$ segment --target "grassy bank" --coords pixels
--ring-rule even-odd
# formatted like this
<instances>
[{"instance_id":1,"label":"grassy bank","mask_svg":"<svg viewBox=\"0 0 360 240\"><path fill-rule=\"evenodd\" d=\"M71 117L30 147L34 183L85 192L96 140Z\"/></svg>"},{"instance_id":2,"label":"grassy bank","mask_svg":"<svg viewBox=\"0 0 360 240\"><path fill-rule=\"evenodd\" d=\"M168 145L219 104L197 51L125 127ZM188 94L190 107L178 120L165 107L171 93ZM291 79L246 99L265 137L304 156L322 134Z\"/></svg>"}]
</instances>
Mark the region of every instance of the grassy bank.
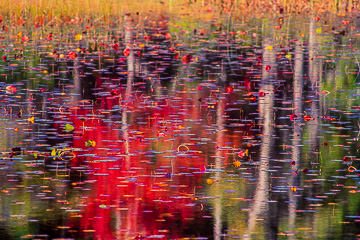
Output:
<instances>
[{"instance_id":1,"label":"grassy bank","mask_svg":"<svg viewBox=\"0 0 360 240\"><path fill-rule=\"evenodd\" d=\"M129 0L14 0L10 1L6 0L0 0L1 17L5 21L10 21L14 24L22 25L28 23L34 23L40 25L58 21L86 21L105 20L121 18L126 13L131 13L145 16L149 16L162 14L174 17L191 17L205 20L220 16L231 16L235 18L246 18L268 16L273 16L285 14L303 14L308 13L323 14L328 13L344 15L358 11L360 5L358 1L348 0L312 0L308 1L288 0L143 0L139 1Z\"/></svg>"}]
</instances>

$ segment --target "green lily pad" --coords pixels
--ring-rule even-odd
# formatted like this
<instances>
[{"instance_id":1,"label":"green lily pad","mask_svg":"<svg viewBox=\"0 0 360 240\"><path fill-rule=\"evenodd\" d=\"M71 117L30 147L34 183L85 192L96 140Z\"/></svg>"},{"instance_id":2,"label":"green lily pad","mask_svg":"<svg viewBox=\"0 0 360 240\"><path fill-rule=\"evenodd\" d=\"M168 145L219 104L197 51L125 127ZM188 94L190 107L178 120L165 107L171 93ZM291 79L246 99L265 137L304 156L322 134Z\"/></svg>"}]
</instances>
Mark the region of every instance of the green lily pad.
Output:
<instances>
[{"instance_id":1,"label":"green lily pad","mask_svg":"<svg viewBox=\"0 0 360 240\"><path fill-rule=\"evenodd\" d=\"M70 132L74 130L74 126L73 126L70 124L66 124L65 126L65 130L66 132Z\"/></svg>"}]
</instances>

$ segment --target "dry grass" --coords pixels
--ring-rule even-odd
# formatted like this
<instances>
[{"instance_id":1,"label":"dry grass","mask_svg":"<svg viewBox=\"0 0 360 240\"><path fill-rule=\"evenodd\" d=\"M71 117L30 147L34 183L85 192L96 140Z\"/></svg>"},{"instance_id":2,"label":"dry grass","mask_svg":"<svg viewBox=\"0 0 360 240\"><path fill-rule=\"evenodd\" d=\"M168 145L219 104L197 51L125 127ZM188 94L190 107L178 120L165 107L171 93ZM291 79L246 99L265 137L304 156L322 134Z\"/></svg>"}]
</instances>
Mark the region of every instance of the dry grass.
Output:
<instances>
[{"instance_id":1,"label":"dry grass","mask_svg":"<svg viewBox=\"0 0 360 240\"><path fill-rule=\"evenodd\" d=\"M212 17L222 16L226 15L241 18L246 18L268 16L274 16L282 14L296 14L313 13L318 14L327 13L331 13L344 15L359 10L359 1L355 0L252 0L10 0L0 0L0 5L2 18L6 21L21 25L26 23L45 24L51 21L84 21L100 19L121 19L125 13L129 13L138 14L143 16L164 14L174 17L188 16L201 19L208 19Z\"/></svg>"}]
</instances>

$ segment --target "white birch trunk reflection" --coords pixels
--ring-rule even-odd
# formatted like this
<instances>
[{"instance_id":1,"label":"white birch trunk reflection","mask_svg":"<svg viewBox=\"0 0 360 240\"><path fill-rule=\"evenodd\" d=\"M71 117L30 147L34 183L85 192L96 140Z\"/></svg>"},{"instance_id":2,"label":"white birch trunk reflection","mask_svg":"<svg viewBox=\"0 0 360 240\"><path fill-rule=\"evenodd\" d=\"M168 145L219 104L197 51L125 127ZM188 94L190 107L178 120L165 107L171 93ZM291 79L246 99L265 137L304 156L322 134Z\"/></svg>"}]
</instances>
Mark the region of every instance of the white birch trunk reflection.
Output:
<instances>
[{"instance_id":1,"label":"white birch trunk reflection","mask_svg":"<svg viewBox=\"0 0 360 240\"><path fill-rule=\"evenodd\" d=\"M309 75L313 84L314 88L312 90L311 109L310 116L313 118L309 124L309 138L311 146L313 150L317 149L319 145L319 138L318 140L319 128L320 106L320 98L318 93L320 85L320 81L323 77L321 73L322 71L322 60L314 60L309 62ZM309 40L309 53L311 53L313 58L317 59L319 48L318 40L316 36L312 32L312 36ZM335 71L326 71L326 77L330 79L330 84L335 84ZM313 17L310 18L310 23L314 23ZM310 28L310 32L314 30Z\"/></svg>"},{"instance_id":2,"label":"white birch trunk reflection","mask_svg":"<svg viewBox=\"0 0 360 240\"><path fill-rule=\"evenodd\" d=\"M73 74L74 80L74 85L72 93L72 102L75 106L81 98L81 83L79 75L79 60L80 59L76 58L74 60Z\"/></svg>"},{"instance_id":3,"label":"white birch trunk reflection","mask_svg":"<svg viewBox=\"0 0 360 240\"><path fill-rule=\"evenodd\" d=\"M127 107L131 100L131 95L133 90L134 70L134 54L132 45L133 37L132 26L130 16L125 16L125 42L126 48L128 48L130 52L127 58L127 73L128 73L126 89L124 98L121 122L122 126L121 127L122 132L124 141L124 156L125 154L123 166L125 171L129 171L130 167L130 147L129 140L128 117L128 111ZM132 221L133 216L132 215L130 209L133 209L133 207L129 207L126 217L125 223L121 224L121 213L118 209L117 214L117 225L120 229L118 229L118 233L120 233L121 225L122 226L126 226L127 231L124 235L125 239L129 239L131 234L130 230L133 230Z\"/></svg>"},{"instance_id":4,"label":"white birch trunk reflection","mask_svg":"<svg viewBox=\"0 0 360 240\"><path fill-rule=\"evenodd\" d=\"M309 30L309 76L311 84L313 88L317 86L319 75L321 69L319 64L317 64L318 58L317 60L318 52L318 44L316 36L315 27L315 21L313 16L310 17Z\"/></svg>"},{"instance_id":5,"label":"white birch trunk reflection","mask_svg":"<svg viewBox=\"0 0 360 240\"><path fill-rule=\"evenodd\" d=\"M215 189L216 197L214 207L214 215L215 219L214 230L214 240L220 240L222 232L222 200L221 202L222 195L222 191L221 187L219 183L215 183ZM225 103L223 99L219 99L217 106L217 111L216 113L217 117L216 124L217 128L216 141L216 146L222 147L224 143L224 111ZM215 177L215 181L221 181L221 173L223 165L223 161L224 159L222 155L222 151L220 149L216 149L215 160L215 171L216 169Z\"/></svg>"},{"instance_id":6,"label":"white birch trunk reflection","mask_svg":"<svg viewBox=\"0 0 360 240\"><path fill-rule=\"evenodd\" d=\"M319 128L320 124L321 109L320 98L319 93L320 81L323 77L321 73L322 69L322 62L319 63L316 59L317 59L319 47L318 40L314 32L314 18L312 15L310 18L310 26L309 33L310 31L309 46L309 55L311 56L309 62L309 74L311 82L313 86L312 93L313 96L311 100L311 104L310 115L313 118L309 124L309 138L311 147L314 152L318 150L320 139L317 137L320 132ZM325 74L325 80L327 84L331 85L335 85L335 70L328 70ZM312 214L312 229L317 229L316 214ZM322 105L325 106L325 104Z\"/></svg>"},{"instance_id":7,"label":"white birch trunk reflection","mask_svg":"<svg viewBox=\"0 0 360 240\"><path fill-rule=\"evenodd\" d=\"M130 51L130 53L127 59L127 70L128 74L127 83L124 99L124 108L122 112L122 130L125 142L125 166L127 170L130 164L129 147L129 143L128 124L127 119L128 117L126 104L127 106L131 100L131 96L132 92L134 76L134 54L132 46L132 40L133 42L132 35L133 35L132 30L132 26L131 22L130 17L126 17L125 20L126 27L125 28L125 42L126 46Z\"/></svg>"},{"instance_id":8,"label":"white birch trunk reflection","mask_svg":"<svg viewBox=\"0 0 360 240\"><path fill-rule=\"evenodd\" d=\"M292 161L295 163L292 165L292 169L295 173L299 169L300 165L300 157L301 149L300 145L301 141L301 132L302 128L301 123L302 121L299 119L303 117L302 101L303 103L303 68L304 54L303 43L300 39L296 44L295 49L294 72L294 97L293 95L294 103L294 113L296 116L294 122L293 130L292 149ZM296 207L297 205L294 191L289 189L289 216L288 225L291 227L295 227L296 217ZM291 175L289 181L290 187L298 186L297 179L298 181L298 175ZM290 240L295 236L289 236Z\"/></svg>"},{"instance_id":9,"label":"white birch trunk reflection","mask_svg":"<svg viewBox=\"0 0 360 240\"><path fill-rule=\"evenodd\" d=\"M263 97L259 97L259 107L262 129L262 135L260 153L260 161L259 174L254 198L249 211L249 215L247 231L245 237L246 239L250 239L256 225L256 221L260 214L264 214L269 211L267 202L269 199L269 164L271 145L271 138L273 130L273 118L274 112L273 108L274 100L274 87L271 80L276 70L276 54L272 47L272 41L269 39L265 39L263 46L263 63L261 85L260 90L264 95ZM272 67L269 71L267 66Z\"/></svg>"}]
</instances>

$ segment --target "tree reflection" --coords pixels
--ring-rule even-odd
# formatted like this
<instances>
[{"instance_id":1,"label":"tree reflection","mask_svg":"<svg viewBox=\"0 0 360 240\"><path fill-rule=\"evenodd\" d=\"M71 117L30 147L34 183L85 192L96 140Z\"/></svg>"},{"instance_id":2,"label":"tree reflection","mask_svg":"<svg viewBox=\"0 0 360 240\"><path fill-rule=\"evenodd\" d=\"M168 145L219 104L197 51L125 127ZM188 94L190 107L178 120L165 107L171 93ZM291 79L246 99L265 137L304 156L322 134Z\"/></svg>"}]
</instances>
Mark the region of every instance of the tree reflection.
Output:
<instances>
[{"instance_id":1,"label":"tree reflection","mask_svg":"<svg viewBox=\"0 0 360 240\"><path fill-rule=\"evenodd\" d=\"M247 232L245 236L249 239L255 228L257 219L260 215L268 213L269 209L268 201L269 201L269 171L271 145L271 141L273 130L273 126L274 112L273 108L274 104L274 96L273 75L276 71L276 58L275 51L273 48L273 43L271 39L265 39L263 46L263 62L261 83L259 91L263 93L261 97L259 97L259 115L261 120L262 132L260 152L260 157L258 173L258 178L254 196L249 213ZM271 235L271 232L267 233Z\"/></svg>"}]
</instances>

